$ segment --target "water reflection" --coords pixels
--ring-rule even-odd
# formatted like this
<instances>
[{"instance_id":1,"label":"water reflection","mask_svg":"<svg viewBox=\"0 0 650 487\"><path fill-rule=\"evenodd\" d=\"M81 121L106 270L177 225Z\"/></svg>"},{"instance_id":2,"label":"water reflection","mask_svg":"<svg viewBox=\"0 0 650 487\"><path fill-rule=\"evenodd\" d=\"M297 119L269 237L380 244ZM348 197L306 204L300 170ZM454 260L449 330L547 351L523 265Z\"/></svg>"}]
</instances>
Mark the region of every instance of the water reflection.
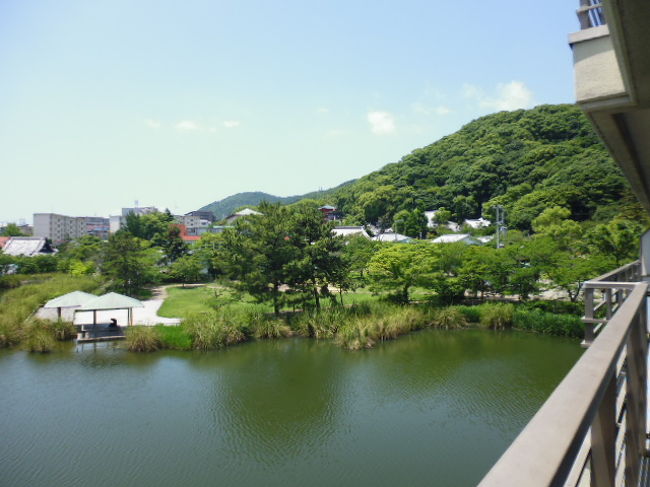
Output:
<instances>
[{"instance_id":1,"label":"water reflection","mask_svg":"<svg viewBox=\"0 0 650 487\"><path fill-rule=\"evenodd\" d=\"M191 485L283 486L379 485L475 485L580 354L578 343L527 334L470 331L448 332L427 331L382 344L373 351L347 352L330 343L297 339L251 343L212 353L182 352L131 354L111 344L83 349L72 347L46 356L0 350L0 485L140 486Z\"/></svg>"}]
</instances>

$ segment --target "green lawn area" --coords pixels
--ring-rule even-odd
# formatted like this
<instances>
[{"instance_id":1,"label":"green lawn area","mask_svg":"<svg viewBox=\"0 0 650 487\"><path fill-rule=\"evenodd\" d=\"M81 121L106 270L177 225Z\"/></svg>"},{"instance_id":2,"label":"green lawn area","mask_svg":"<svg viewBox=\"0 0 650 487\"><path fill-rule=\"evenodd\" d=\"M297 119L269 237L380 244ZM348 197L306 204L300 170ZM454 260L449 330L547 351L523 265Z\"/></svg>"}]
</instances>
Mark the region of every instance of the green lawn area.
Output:
<instances>
[{"instance_id":1,"label":"green lawn area","mask_svg":"<svg viewBox=\"0 0 650 487\"><path fill-rule=\"evenodd\" d=\"M238 295L229 289L216 285L189 287L171 287L167 288L168 296L159 310L158 314L163 317L178 317L182 318L193 313L211 311L223 306L246 306L257 302L249 295ZM268 311L272 311L272 307L268 305Z\"/></svg>"},{"instance_id":2,"label":"green lawn area","mask_svg":"<svg viewBox=\"0 0 650 487\"><path fill-rule=\"evenodd\" d=\"M182 288L184 287L171 287L167 289L168 296L159 311L159 315L165 317L178 317L182 318L193 313L210 311L223 306L234 307L254 305L262 307L268 312L272 312L272 306L268 304L258 305L252 296L245 294L237 294L226 288L215 284L211 285ZM346 306L368 302L373 302L380 299L380 295L374 295L366 288L360 288L352 292L346 292L343 296L343 302ZM425 299L429 294L420 289L413 289L411 299ZM291 310L292 306L286 306L283 310ZM327 306L328 300L322 300L323 305Z\"/></svg>"}]
</instances>

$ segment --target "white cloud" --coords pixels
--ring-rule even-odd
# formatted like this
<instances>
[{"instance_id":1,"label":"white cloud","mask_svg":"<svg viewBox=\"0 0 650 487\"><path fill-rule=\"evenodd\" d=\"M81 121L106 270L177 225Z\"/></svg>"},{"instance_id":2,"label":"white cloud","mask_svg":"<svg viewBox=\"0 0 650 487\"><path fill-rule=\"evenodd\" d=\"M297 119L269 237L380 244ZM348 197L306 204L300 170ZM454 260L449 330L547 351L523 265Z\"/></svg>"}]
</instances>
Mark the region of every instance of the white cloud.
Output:
<instances>
[{"instance_id":1,"label":"white cloud","mask_svg":"<svg viewBox=\"0 0 650 487\"><path fill-rule=\"evenodd\" d=\"M324 107L320 107L318 108L317 108L316 112L320 114L325 114L329 113L330 110L328 108Z\"/></svg>"},{"instance_id":2,"label":"white cloud","mask_svg":"<svg viewBox=\"0 0 650 487\"><path fill-rule=\"evenodd\" d=\"M228 120L223 122L223 126L227 128L235 128L240 126L241 125L240 121L230 120Z\"/></svg>"},{"instance_id":3,"label":"white cloud","mask_svg":"<svg viewBox=\"0 0 650 487\"><path fill-rule=\"evenodd\" d=\"M174 126L179 130L184 131L193 131L198 130L200 129L200 125L196 122L188 120L184 120L179 122Z\"/></svg>"},{"instance_id":4,"label":"white cloud","mask_svg":"<svg viewBox=\"0 0 650 487\"><path fill-rule=\"evenodd\" d=\"M396 130L396 126L394 118L390 113L381 111L373 111L367 113L367 119L371 127L372 134L381 135L392 134Z\"/></svg>"},{"instance_id":5,"label":"white cloud","mask_svg":"<svg viewBox=\"0 0 650 487\"><path fill-rule=\"evenodd\" d=\"M161 122L157 120L149 119L148 118L145 122L148 127L153 129L157 129L161 127Z\"/></svg>"},{"instance_id":6,"label":"white cloud","mask_svg":"<svg viewBox=\"0 0 650 487\"><path fill-rule=\"evenodd\" d=\"M213 133L217 132L217 128L213 126L211 126L208 128L208 132Z\"/></svg>"},{"instance_id":7,"label":"white cloud","mask_svg":"<svg viewBox=\"0 0 650 487\"><path fill-rule=\"evenodd\" d=\"M465 98L474 99L478 102L480 107L496 110L514 110L524 108L531 108L534 104L534 95L531 90L527 88L523 82L514 80L508 83L499 83L496 88L496 96L487 96L484 91L475 85L467 84L463 85L463 95Z\"/></svg>"},{"instance_id":8,"label":"white cloud","mask_svg":"<svg viewBox=\"0 0 650 487\"><path fill-rule=\"evenodd\" d=\"M442 105L441 106L437 106L435 109L435 113L443 116L452 113L452 111L449 107Z\"/></svg>"}]
</instances>

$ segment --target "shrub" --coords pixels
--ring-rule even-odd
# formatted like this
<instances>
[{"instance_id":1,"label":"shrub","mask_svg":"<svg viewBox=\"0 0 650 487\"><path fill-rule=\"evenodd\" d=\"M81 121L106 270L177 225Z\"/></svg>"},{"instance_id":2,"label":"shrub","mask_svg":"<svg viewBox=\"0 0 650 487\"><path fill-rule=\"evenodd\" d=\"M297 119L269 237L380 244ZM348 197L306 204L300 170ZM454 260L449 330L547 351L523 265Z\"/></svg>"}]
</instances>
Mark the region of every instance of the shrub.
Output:
<instances>
[{"instance_id":1,"label":"shrub","mask_svg":"<svg viewBox=\"0 0 650 487\"><path fill-rule=\"evenodd\" d=\"M495 304L486 304L480 306L480 322L481 326L495 330L500 330L508 328L512 326L514 313L514 305L510 304L499 303Z\"/></svg>"},{"instance_id":2,"label":"shrub","mask_svg":"<svg viewBox=\"0 0 650 487\"><path fill-rule=\"evenodd\" d=\"M363 348L372 348L375 342L368 334L368 330L361 321L355 321L346 324L341 328L336 336L336 342L340 345L350 350L359 350Z\"/></svg>"},{"instance_id":3,"label":"shrub","mask_svg":"<svg viewBox=\"0 0 650 487\"><path fill-rule=\"evenodd\" d=\"M158 332L154 327L144 326L133 326L126 329L126 343L129 351L138 352L152 352L161 349L161 341L159 337Z\"/></svg>"},{"instance_id":4,"label":"shrub","mask_svg":"<svg viewBox=\"0 0 650 487\"><path fill-rule=\"evenodd\" d=\"M48 322L47 326L51 329L55 338L60 341L68 340L74 338L76 335L76 329L72 322L65 321L61 320L58 320L54 322Z\"/></svg>"}]
</instances>

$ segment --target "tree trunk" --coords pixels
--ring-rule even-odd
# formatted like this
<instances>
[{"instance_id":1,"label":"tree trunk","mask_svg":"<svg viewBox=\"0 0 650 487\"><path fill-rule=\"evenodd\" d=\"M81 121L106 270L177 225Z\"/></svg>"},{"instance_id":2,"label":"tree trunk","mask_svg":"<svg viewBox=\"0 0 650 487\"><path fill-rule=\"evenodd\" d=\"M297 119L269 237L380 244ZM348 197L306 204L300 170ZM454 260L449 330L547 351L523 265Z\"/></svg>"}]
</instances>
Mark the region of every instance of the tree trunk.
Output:
<instances>
[{"instance_id":1,"label":"tree trunk","mask_svg":"<svg viewBox=\"0 0 650 487\"><path fill-rule=\"evenodd\" d=\"M311 281L313 282L313 292L315 300L316 308L317 311L320 311L320 301L318 289L316 285L315 281Z\"/></svg>"},{"instance_id":2,"label":"tree trunk","mask_svg":"<svg viewBox=\"0 0 650 487\"><path fill-rule=\"evenodd\" d=\"M278 288L278 284L274 282L273 289L273 301L274 313L277 318L280 315L279 304L278 293L279 293Z\"/></svg>"}]
</instances>

